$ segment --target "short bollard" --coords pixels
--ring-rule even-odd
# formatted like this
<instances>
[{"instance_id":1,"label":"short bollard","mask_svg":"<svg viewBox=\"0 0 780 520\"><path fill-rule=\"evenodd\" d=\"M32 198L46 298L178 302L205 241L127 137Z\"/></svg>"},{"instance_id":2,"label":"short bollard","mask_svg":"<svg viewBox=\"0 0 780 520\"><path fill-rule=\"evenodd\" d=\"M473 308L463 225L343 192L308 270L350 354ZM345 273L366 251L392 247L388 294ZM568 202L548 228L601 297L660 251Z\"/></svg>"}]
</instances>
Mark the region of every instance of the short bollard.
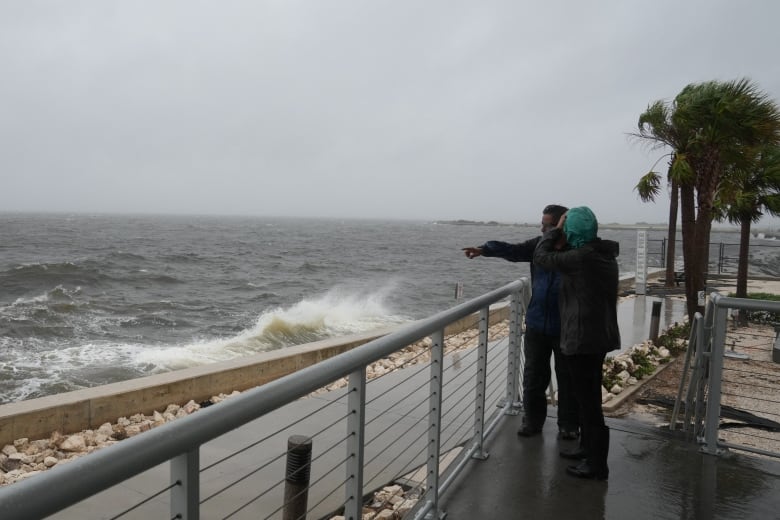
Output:
<instances>
[{"instance_id":1,"label":"short bollard","mask_svg":"<svg viewBox=\"0 0 780 520\"><path fill-rule=\"evenodd\" d=\"M778 333L778 335L775 340L772 351L772 358L773 362L778 363L780 363L780 333Z\"/></svg>"},{"instance_id":2,"label":"short bollard","mask_svg":"<svg viewBox=\"0 0 780 520\"><path fill-rule=\"evenodd\" d=\"M305 520L307 512L308 490L310 478L312 443L311 438L301 435L293 435L288 438L288 446L286 466L283 520Z\"/></svg>"},{"instance_id":3,"label":"short bollard","mask_svg":"<svg viewBox=\"0 0 780 520\"><path fill-rule=\"evenodd\" d=\"M654 343L658 340L660 321L661 308L662 302L658 301L654 301L652 306L650 328L649 339Z\"/></svg>"}]
</instances>

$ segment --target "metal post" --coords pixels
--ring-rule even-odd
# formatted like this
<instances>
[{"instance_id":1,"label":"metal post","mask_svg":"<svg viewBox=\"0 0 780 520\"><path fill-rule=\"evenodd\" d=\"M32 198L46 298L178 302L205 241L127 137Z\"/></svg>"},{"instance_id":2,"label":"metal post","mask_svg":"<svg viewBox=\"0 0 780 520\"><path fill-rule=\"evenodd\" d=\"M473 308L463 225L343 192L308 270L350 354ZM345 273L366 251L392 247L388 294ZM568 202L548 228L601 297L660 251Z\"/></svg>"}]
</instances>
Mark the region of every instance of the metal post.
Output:
<instances>
[{"instance_id":1,"label":"metal post","mask_svg":"<svg viewBox=\"0 0 780 520\"><path fill-rule=\"evenodd\" d=\"M484 451L483 445L484 439L484 423L486 391L487 353L489 322L489 307L484 307L480 312L478 355L476 382L475 409L474 438L474 442L476 448L472 458L483 460L488 457L488 453Z\"/></svg>"},{"instance_id":2,"label":"metal post","mask_svg":"<svg viewBox=\"0 0 780 520\"><path fill-rule=\"evenodd\" d=\"M697 349L694 362L697 368L698 378L695 385L695 395L694 418L693 423L694 427L693 432L697 439L703 441L700 437L703 430L704 404L704 400L705 390L709 380L710 366L709 360L712 354L712 333L715 310L712 300L708 300L705 308L705 312L700 331L696 331L700 338L696 345Z\"/></svg>"},{"instance_id":3,"label":"metal post","mask_svg":"<svg viewBox=\"0 0 780 520\"><path fill-rule=\"evenodd\" d=\"M431 349L429 399L428 448L427 471L425 500L428 513L425 518L439 518L439 513L438 505L439 489L440 444L441 424L441 411L443 380L443 369L444 333L443 329L431 335L432 344Z\"/></svg>"},{"instance_id":4,"label":"metal post","mask_svg":"<svg viewBox=\"0 0 780 520\"><path fill-rule=\"evenodd\" d=\"M522 331L522 317L521 294L520 291L513 293L510 303L510 308L507 365L507 378L505 404L505 413L508 415L519 415L516 399L517 399L519 388L518 380L519 376L518 365Z\"/></svg>"},{"instance_id":5,"label":"metal post","mask_svg":"<svg viewBox=\"0 0 780 520\"><path fill-rule=\"evenodd\" d=\"M662 302L660 301L654 301L652 306L651 315L650 329L649 334L649 339L654 343L656 343L658 339L660 322L660 318Z\"/></svg>"},{"instance_id":6,"label":"metal post","mask_svg":"<svg viewBox=\"0 0 780 520\"><path fill-rule=\"evenodd\" d=\"M720 418L723 362L728 308L718 306L719 294L715 293L713 297L713 303L715 308L713 326L712 348L710 359L710 377L705 424L705 445L701 450L708 454L716 455L722 452L718 447L718 431Z\"/></svg>"},{"instance_id":7,"label":"metal post","mask_svg":"<svg viewBox=\"0 0 780 520\"><path fill-rule=\"evenodd\" d=\"M718 480L717 475L718 465L716 460L708 457L703 457L701 463L700 476L699 483L695 492L697 496L692 513L693 513L695 518L715 518L716 516L714 504L716 503L718 495Z\"/></svg>"},{"instance_id":8,"label":"metal post","mask_svg":"<svg viewBox=\"0 0 780 520\"><path fill-rule=\"evenodd\" d=\"M512 410L513 414L519 414L523 407L523 392L522 379L524 372L525 361L524 344L525 338L521 331L514 354L515 378L515 386L517 390L515 401L512 402ZM520 320L522 323L522 318Z\"/></svg>"},{"instance_id":9,"label":"metal post","mask_svg":"<svg viewBox=\"0 0 780 520\"><path fill-rule=\"evenodd\" d=\"M696 350L696 344L698 340L698 332L701 326L702 316L698 311L691 322L691 327L685 356L684 365L680 382L678 388L678 392L670 419L670 429L675 430L677 426L677 421L682 401L682 396L685 388L687 375L690 367L693 354ZM687 431L688 423L690 416L691 400L686 400L686 404L685 408L686 414L686 419L681 430ZM690 384L693 386L693 376ZM690 396L690 387L688 395Z\"/></svg>"},{"instance_id":10,"label":"metal post","mask_svg":"<svg viewBox=\"0 0 780 520\"><path fill-rule=\"evenodd\" d=\"M666 265L666 238L662 238L661 243L661 265Z\"/></svg>"},{"instance_id":11,"label":"metal post","mask_svg":"<svg viewBox=\"0 0 780 520\"><path fill-rule=\"evenodd\" d=\"M780 335L778 335L775 340L773 344L772 353L772 359L774 363L780 363Z\"/></svg>"},{"instance_id":12,"label":"metal post","mask_svg":"<svg viewBox=\"0 0 780 520\"><path fill-rule=\"evenodd\" d=\"M171 491L171 518L183 520L199 520L199 447L172 458L170 464L170 483L174 486Z\"/></svg>"},{"instance_id":13,"label":"metal post","mask_svg":"<svg viewBox=\"0 0 780 520\"><path fill-rule=\"evenodd\" d=\"M365 399L365 366L358 370L351 373L348 380L348 416L347 420L348 436L346 444L348 457L346 465L347 475L345 508L344 517L348 520L362 520L363 473L364 459Z\"/></svg>"},{"instance_id":14,"label":"metal post","mask_svg":"<svg viewBox=\"0 0 780 520\"><path fill-rule=\"evenodd\" d=\"M302 435L292 435L288 439L284 496L283 520L305 520L307 514L308 492L311 469L312 447L312 438Z\"/></svg>"},{"instance_id":15,"label":"metal post","mask_svg":"<svg viewBox=\"0 0 780 520\"><path fill-rule=\"evenodd\" d=\"M642 295L646 294L647 284L647 230L643 229L637 230L636 255L635 278L635 293L638 295Z\"/></svg>"}]
</instances>

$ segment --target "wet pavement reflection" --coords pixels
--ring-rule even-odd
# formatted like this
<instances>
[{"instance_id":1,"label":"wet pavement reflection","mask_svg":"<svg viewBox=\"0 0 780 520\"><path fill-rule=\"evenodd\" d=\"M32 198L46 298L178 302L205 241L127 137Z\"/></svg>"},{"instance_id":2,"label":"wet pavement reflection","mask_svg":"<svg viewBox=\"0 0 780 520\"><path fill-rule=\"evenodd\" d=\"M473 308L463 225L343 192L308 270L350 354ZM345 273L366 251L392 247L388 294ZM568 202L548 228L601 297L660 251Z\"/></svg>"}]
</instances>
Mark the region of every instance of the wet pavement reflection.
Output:
<instances>
[{"instance_id":1,"label":"wet pavement reflection","mask_svg":"<svg viewBox=\"0 0 780 520\"><path fill-rule=\"evenodd\" d=\"M542 436L521 439L515 434L521 419L513 416L507 418L489 445L490 457L484 461L473 461L440 503L449 520L486 518L617 519L778 519L780 515L780 462L732 453L718 457L700 453L696 444L677 435L628 420L608 419L611 430L610 477L608 482L585 481L567 475L564 468L572 462L558 457L559 448L572 446L572 442L556 440L555 417L549 417Z\"/></svg>"},{"instance_id":2,"label":"wet pavement reflection","mask_svg":"<svg viewBox=\"0 0 780 520\"><path fill-rule=\"evenodd\" d=\"M683 298L676 297L648 296L636 296L623 299L618 305L618 322L621 334L622 350L645 341L649 339L653 302L661 302L661 311L659 323L659 331L662 331L677 322L681 322L687 313L686 304Z\"/></svg>"}]
</instances>

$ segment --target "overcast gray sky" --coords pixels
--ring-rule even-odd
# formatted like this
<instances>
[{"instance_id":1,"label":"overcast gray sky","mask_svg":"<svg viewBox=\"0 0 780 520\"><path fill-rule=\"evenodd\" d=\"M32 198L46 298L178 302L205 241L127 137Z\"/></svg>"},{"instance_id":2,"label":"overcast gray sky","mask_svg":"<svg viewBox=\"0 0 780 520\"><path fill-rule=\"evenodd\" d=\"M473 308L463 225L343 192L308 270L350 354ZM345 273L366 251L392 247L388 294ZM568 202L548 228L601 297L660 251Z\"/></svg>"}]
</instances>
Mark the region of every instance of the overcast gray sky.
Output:
<instances>
[{"instance_id":1,"label":"overcast gray sky","mask_svg":"<svg viewBox=\"0 0 780 520\"><path fill-rule=\"evenodd\" d=\"M536 221L544 204L590 205L602 222L665 221L669 198L654 204L640 203L632 187L664 152L648 150L627 137L650 101L672 99L687 83L748 77L780 103L779 29L780 3L775 0L603 1L316 0L240 1L72 1L3 0L0 7L0 211L131 212Z\"/></svg>"}]
</instances>

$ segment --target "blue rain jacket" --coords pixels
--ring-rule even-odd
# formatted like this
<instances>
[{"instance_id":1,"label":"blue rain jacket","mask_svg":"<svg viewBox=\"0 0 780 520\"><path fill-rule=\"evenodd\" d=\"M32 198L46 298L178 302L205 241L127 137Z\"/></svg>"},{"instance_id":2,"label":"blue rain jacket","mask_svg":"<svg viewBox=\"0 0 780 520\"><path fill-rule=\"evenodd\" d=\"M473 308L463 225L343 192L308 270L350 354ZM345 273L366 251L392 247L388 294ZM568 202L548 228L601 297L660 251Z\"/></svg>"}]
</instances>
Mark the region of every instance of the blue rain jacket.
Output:
<instances>
[{"instance_id":1,"label":"blue rain jacket","mask_svg":"<svg viewBox=\"0 0 780 520\"><path fill-rule=\"evenodd\" d=\"M533 262L534 251L542 236L516 244L498 241L489 241L481 246L483 257L498 257L513 262L529 262L530 266L532 286L532 293L526 316L526 327L550 336L560 336L560 319L558 303L560 281L560 277L557 272L544 269Z\"/></svg>"}]
</instances>

